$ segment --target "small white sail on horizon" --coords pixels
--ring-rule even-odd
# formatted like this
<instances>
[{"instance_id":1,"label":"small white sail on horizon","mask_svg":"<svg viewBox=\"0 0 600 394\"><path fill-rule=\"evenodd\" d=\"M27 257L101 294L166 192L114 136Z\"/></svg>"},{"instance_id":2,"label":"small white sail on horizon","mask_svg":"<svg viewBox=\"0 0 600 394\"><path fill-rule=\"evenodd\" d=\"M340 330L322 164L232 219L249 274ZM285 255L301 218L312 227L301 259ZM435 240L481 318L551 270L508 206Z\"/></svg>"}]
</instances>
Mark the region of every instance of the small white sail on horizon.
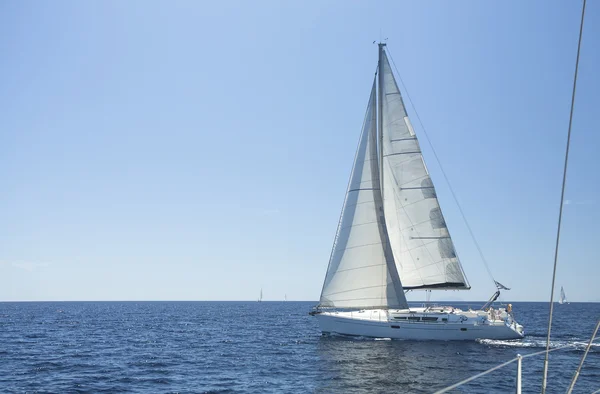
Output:
<instances>
[{"instance_id":1,"label":"small white sail on horizon","mask_svg":"<svg viewBox=\"0 0 600 394\"><path fill-rule=\"evenodd\" d=\"M561 286L561 288L559 304L568 304L568 302L563 286Z\"/></svg>"}]
</instances>

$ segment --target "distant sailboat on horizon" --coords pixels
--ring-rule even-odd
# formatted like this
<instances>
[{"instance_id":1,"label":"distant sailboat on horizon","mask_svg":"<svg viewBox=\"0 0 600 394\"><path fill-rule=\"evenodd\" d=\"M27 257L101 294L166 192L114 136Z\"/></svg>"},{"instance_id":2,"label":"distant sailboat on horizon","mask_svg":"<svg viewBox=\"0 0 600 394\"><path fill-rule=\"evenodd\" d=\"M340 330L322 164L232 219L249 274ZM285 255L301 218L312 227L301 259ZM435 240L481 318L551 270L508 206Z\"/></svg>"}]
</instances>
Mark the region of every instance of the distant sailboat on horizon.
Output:
<instances>
[{"instance_id":1,"label":"distant sailboat on horizon","mask_svg":"<svg viewBox=\"0 0 600 394\"><path fill-rule=\"evenodd\" d=\"M561 286L561 288L559 304L569 304L569 303L566 296L563 286Z\"/></svg>"},{"instance_id":2,"label":"distant sailboat on horizon","mask_svg":"<svg viewBox=\"0 0 600 394\"><path fill-rule=\"evenodd\" d=\"M263 296L263 292L262 288L261 288L258 300L257 302L262 302Z\"/></svg>"}]
</instances>

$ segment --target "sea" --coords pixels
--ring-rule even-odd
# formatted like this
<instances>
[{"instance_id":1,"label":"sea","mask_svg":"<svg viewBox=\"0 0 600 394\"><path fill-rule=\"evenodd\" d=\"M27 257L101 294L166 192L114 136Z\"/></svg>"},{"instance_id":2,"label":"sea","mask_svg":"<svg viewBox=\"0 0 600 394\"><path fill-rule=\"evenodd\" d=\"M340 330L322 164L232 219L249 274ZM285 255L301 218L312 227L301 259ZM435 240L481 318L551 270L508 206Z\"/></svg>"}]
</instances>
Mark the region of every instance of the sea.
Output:
<instances>
[{"instance_id":1,"label":"sea","mask_svg":"<svg viewBox=\"0 0 600 394\"><path fill-rule=\"evenodd\" d=\"M331 336L322 336L315 318L307 315L316 302L8 302L0 303L0 393L118 393L122 392L159 393L431 393L520 355L527 355L544 349L548 310L548 303L513 303L513 314L526 328L526 338L522 340L484 340L472 342L422 342ZM580 361L600 313L600 303L573 303L566 305L556 305L551 347L573 346L551 352L547 393L564 393ZM510 393L515 389L516 364L511 364L452 391L460 393ZM574 393L591 393L600 389L600 340L590 350L575 388ZM543 355L523 359L523 393L539 393L542 379ZM455 303L457 307L480 307L481 303Z\"/></svg>"}]
</instances>

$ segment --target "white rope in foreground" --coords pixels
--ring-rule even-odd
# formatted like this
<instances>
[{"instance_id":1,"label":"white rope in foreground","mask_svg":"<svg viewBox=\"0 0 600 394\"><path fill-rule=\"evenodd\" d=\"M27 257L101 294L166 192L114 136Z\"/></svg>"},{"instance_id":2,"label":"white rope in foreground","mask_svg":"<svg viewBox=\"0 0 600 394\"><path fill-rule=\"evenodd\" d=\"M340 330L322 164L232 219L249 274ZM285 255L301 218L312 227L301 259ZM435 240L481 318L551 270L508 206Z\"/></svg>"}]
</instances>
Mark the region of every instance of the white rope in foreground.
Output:
<instances>
[{"instance_id":1,"label":"white rope in foreground","mask_svg":"<svg viewBox=\"0 0 600 394\"><path fill-rule=\"evenodd\" d=\"M554 298L553 300L556 275L559 250L562 218L564 206L564 200L568 170L568 161L570 146L576 91L578 71L585 14L586 4L586 0L583 0L582 10L577 51L574 74L572 94L568 129L563 174L560 203L557 227L557 232L554 256L553 270L551 286L548 323L546 345L546 350L550 350L551 332L553 318ZM548 354L546 353L543 370L543 376L541 394L545 394L546 390L547 374L549 361Z\"/></svg>"},{"instance_id":2,"label":"white rope in foreground","mask_svg":"<svg viewBox=\"0 0 600 394\"><path fill-rule=\"evenodd\" d=\"M518 356L502 364L496 366L488 370L473 376L455 384L451 386L445 388L434 393L437 394L444 393L449 391L460 386L478 378L487 374L493 371L501 368L513 362L518 360Z\"/></svg>"},{"instance_id":3,"label":"white rope in foreground","mask_svg":"<svg viewBox=\"0 0 600 394\"><path fill-rule=\"evenodd\" d=\"M519 356L514 358L480 373L479 373L461 381L452 385L435 392L434 394L438 394L445 393L449 391L472 381L480 377L488 374L496 370L504 367L518 360ZM574 343L572 344L565 345L548 350L543 350L538 352L527 354L522 356L523 359L558 350L571 347L578 346L579 344ZM600 393L600 390L599 390L592 394ZM598 342L593 342L594 344L598 344Z\"/></svg>"}]
</instances>

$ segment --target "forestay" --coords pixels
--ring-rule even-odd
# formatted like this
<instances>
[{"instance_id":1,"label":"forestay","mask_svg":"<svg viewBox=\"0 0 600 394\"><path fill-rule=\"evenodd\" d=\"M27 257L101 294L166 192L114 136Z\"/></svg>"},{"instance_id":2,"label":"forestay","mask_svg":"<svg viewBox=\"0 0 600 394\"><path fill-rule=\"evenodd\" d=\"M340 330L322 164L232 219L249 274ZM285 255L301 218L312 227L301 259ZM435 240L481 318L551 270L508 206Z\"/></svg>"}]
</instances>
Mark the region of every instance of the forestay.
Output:
<instances>
[{"instance_id":1,"label":"forestay","mask_svg":"<svg viewBox=\"0 0 600 394\"><path fill-rule=\"evenodd\" d=\"M385 52L384 51L380 68L383 77L382 88L382 148L383 194L385 218L395 261L404 289L468 289L469 285L458 258L438 202L434 186L424 163L419 143L408 118L404 104Z\"/></svg>"},{"instance_id":2,"label":"forestay","mask_svg":"<svg viewBox=\"0 0 600 394\"><path fill-rule=\"evenodd\" d=\"M345 199L321 296L319 307L352 308L385 308L404 309L408 307L396 268L386 232L382 206L378 164L375 99L375 85L374 83Z\"/></svg>"}]
</instances>

